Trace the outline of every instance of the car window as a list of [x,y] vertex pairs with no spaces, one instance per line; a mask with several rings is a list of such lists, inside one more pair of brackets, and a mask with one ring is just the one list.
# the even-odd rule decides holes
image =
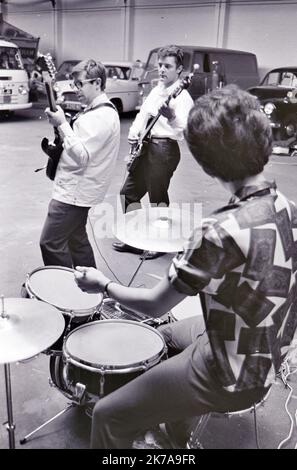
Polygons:
[[56,77],[56,80],[64,80],[69,79],[69,75],[71,74],[73,67],[79,63],[81,61],[77,60],[74,60],[70,61],[65,61],[62,63],[58,69]]
[[296,86],[297,80],[297,78],[294,73],[290,72],[283,72],[281,75],[280,84],[281,86],[290,87]]
[[279,72],[270,72],[266,77],[263,82],[263,86],[264,85],[278,86],[279,84],[279,76],[280,76]]
[[105,66],[106,70],[107,78],[114,78],[122,80],[128,80],[130,77],[131,72],[131,68],[128,67],[112,66],[107,65]]

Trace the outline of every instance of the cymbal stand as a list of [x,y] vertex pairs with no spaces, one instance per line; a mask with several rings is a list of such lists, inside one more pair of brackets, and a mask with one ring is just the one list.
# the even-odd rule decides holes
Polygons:
[[41,429],[45,427],[45,426],[53,421],[57,418],[62,415],[69,410],[75,406],[77,405],[74,403],[70,403],[61,411],[41,425],[34,430],[28,434],[22,439],[20,440],[20,444],[24,444],[28,441],[30,437],[36,433]]
[[145,260],[147,255],[148,251],[144,251],[142,255],[142,257],[141,261],[136,269],[136,270],[132,276],[131,279],[128,284],[127,287],[130,287],[136,276]]
[[[9,449],[15,449],[15,436],[14,434],[15,426],[13,422],[12,400],[11,387],[10,365],[7,363],[4,364],[5,381],[6,395],[7,411],[8,421],[3,423],[5,424],[9,435]],[[4,302],[4,297],[5,296],[1,295],[1,312],[0,321],[7,321],[10,317],[5,313]]]
[[6,395],[7,409],[8,421],[2,424],[6,424],[6,428],[8,432],[9,436],[9,448],[11,449],[15,449],[15,437],[14,433],[15,429],[15,426],[13,422],[12,399],[11,388],[10,369],[10,365],[8,364],[4,364],[5,378]]

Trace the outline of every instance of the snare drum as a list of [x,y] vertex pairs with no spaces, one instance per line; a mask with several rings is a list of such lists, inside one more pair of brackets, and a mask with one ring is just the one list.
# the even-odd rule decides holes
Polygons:
[[161,361],[167,351],[166,345],[162,335],[156,330],[150,326],[133,321],[116,319],[97,321],[79,326],[68,335],[63,347],[63,360],[59,357],[53,357],[51,365],[51,377],[54,384],[61,390],[63,394],[77,402],[79,396],[79,404],[84,404],[88,401],[102,397],[117,389]]
[[103,296],[102,294],[89,294],[82,291],[77,285],[74,279],[73,270],[69,268],[57,266],[44,266],[36,269],[27,275],[26,284],[26,288],[30,297],[47,303],[55,307],[62,312],[65,318],[66,327],[62,336],[50,349],[45,352],[50,353],[58,352],[61,354],[63,338],[71,329],[79,324],[84,323],[94,318],[94,314],[98,314],[100,305],[101,305]]

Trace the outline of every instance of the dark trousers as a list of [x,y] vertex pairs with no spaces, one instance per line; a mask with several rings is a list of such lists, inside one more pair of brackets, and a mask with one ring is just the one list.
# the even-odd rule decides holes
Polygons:
[[159,330],[163,335],[168,346],[172,357],[158,364],[119,389],[100,399],[94,407],[91,436],[91,448],[120,449],[130,448],[135,438],[142,432],[160,423],[181,421],[186,420],[213,410],[220,411],[233,411],[250,406],[264,396],[265,391],[261,390],[231,393],[226,391],[218,384],[215,376],[211,376],[205,364],[199,341],[208,342],[207,334],[203,334],[204,324],[202,317],[193,317],[167,325]]
[[[168,190],[171,178],[180,160],[180,152],[178,144],[175,140],[169,139],[162,139],[154,138],[147,144],[145,154],[141,156],[137,167],[133,174],[129,174],[120,192],[122,199],[124,213],[128,210],[135,210],[140,208],[140,201],[147,192],[151,204],[162,204],[169,206]],[[129,204],[134,205],[128,209]]]
[[49,205],[47,217],[43,229],[40,240],[40,246],[44,263],[46,265],[57,265],[71,268],[79,265],[96,267],[93,251],[87,236],[86,227],[89,207],[81,207],[63,203],[56,200],[52,199]]

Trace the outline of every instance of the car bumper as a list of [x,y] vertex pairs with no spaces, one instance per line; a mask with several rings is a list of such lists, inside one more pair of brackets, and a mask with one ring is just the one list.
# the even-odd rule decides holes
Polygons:
[[12,111],[17,110],[28,109],[32,107],[32,103],[20,104],[14,104],[8,103],[2,104],[1,102],[0,106],[0,110],[7,110]]
[[66,111],[75,111],[77,112],[82,110],[82,107],[80,102],[64,101],[61,103],[61,107]]

